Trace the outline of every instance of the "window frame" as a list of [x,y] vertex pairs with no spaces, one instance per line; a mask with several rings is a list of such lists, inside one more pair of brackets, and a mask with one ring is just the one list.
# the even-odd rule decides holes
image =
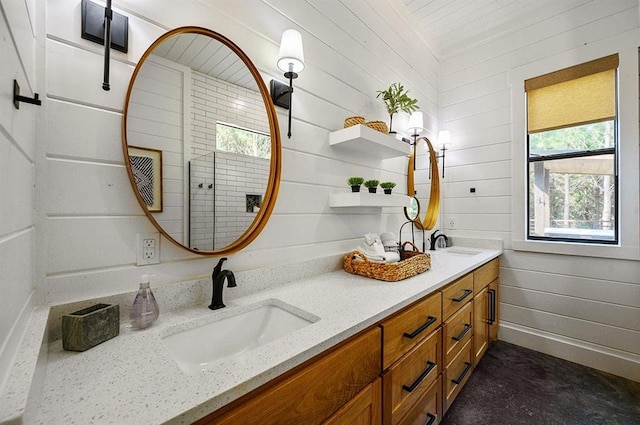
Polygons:
[[215,150],[221,152],[239,155],[248,156],[259,159],[270,160],[271,156],[271,148],[269,151],[269,156],[265,158],[263,157],[245,154],[222,149],[218,148],[218,141],[217,137],[218,131],[218,126],[222,126],[239,130],[256,135],[266,136],[269,137],[269,144],[271,143],[270,140],[271,135],[263,131],[253,129],[235,124],[228,123],[223,121],[217,120],[216,123],[216,131]]
[[[614,240],[543,236],[531,235],[531,225],[526,225],[526,239],[530,241],[552,241],[572,243],[577,243],[611,245],[618,245],[620,232],[619,229],[620,208],[619,201],[619,182],[618,173],[619,169],[618,152],[618,120],[617,116],[618,106],[618,98],[617,69],[616,71],[616,82],[615,86],[616,94],[616,116],[613,121],[614,146],[609,148],[587,149],[579,152],[561,153],[540,156],[532,158],[530,154],[531,150],[530,141],[530,135],[528,132],[526,141],[527,145],[527,162],[526,167],[528,170],[532,163],[550,160],[583,158],[593,156],[606,155],[613,154],[613,164],[614,172],[613,177],[615,190],[614,191],[613,201],[615,205],[615,217]],[[527,218],[527,223],[531,222],[530,210],[530,173],[527,173],[526,196],[527,207],[525,211]]]
[[[637,212],[640,208],[640,175],[639,171],[640,155],[638,120],[639,116],[639,63],[640,51],[637,40],[627,34],[621,34],[609,39],[607,43],[594,43],[540,58],[509,69],[507,78],[511,88],[512,110],[512,183],[511,240],[505,241],[505,248],[520,251],[619,259],[640,260],[640,219]],[[618,244],[613,244],[536,240],[527,240],[528,216],[527,185],[528,181],[528,143],[526,123],[526,94],[522,88],[523,81],[535,77],[616,53],[620,56],[617,77],[617,108],[616,145],[618,157],[617,181],[618,191]],[[612,51],[610,46],[615,46],[616,51]]]

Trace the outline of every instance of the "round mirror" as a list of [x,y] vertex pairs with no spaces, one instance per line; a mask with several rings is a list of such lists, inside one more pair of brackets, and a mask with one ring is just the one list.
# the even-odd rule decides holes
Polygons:
[[407,220],[413,221],[417,221],[419,222],[418,218],[420,214],[420,204],[418,199],[415,196],[410,198],[409,206],[404,208],[404,213]]
[[182,27],[164,34],[149,47],[134,70],[128,89],[123,112],[123,146],[126,165],[134,193],[148,218],[165,237],[194,253],[209,255],[224,255],[238,251],[253,241],[264,227],[274,207],[280,181],[281,163],[281,147],[277,118],[267,89],[257,69],[240,48],[222,35],[200,27]]
[[[419,202],[417,217],[413,222],[417,223],[421,222],[421,226],[417,226],[425,230],[430,230],[436,225],[438,217],[440,200],[439,175],[437,157],[434,149],[431,143],[427,137],[419,137],[413,146],[410,154],[407,172],[407,182],[408,194],[416,194],[414,177],[416,165],[415,150],[419,141],[424,141],[429,151],[429,159],[432,175],[430,187],[429,202],[427,207],[427,211],[424,218],[420,221],[419,214]],[[409,220],[413,220],[407,214],[405,208],[405,214]],[[414,195],[413,199],[417,200]]]

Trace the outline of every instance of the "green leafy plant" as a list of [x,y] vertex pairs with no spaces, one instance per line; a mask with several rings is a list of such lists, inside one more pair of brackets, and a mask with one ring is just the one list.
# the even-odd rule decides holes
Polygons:
[[389,129],[391,133],[393,116],[397,112],[402,111],[409,113],[413,112],[419,109],[417,103],[417,99],[413,99],[408,96],[409,90],[405,90],[402,84],[398,83],[393,83],[390,87],[385,90],[378,90],[376,98],[382,97],[390,117]]
[[380,182],[380,187],[383,188],[385,194],[390,194],[392,193],[392,189],[397,185],[393,182],[382,182],[381,184]]
[[375,188],[379,185],[379,181],[377,180],[368,180],[364,182],[364,186],[368,188]]
[[365,180],[363,177],[350,177],[347,182],[349,186],[359,186],[363,184]]

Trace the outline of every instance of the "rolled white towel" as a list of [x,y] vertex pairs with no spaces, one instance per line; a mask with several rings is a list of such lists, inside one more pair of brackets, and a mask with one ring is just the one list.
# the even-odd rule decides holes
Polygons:
[[356,248],[370,261],[389,263],[397,262],[400,261],[400,257],[398,253],[390,252],[384,252],[381,254],[368,249],[363,248],[361,245]]

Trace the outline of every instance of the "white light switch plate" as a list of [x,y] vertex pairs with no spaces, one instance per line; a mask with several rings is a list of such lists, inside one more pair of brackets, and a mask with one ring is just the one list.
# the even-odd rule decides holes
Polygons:
[[141,265],[158,264],[160,256],[160,243],[159,232],[150,232],[146,233],[137,233],[137,265]]

